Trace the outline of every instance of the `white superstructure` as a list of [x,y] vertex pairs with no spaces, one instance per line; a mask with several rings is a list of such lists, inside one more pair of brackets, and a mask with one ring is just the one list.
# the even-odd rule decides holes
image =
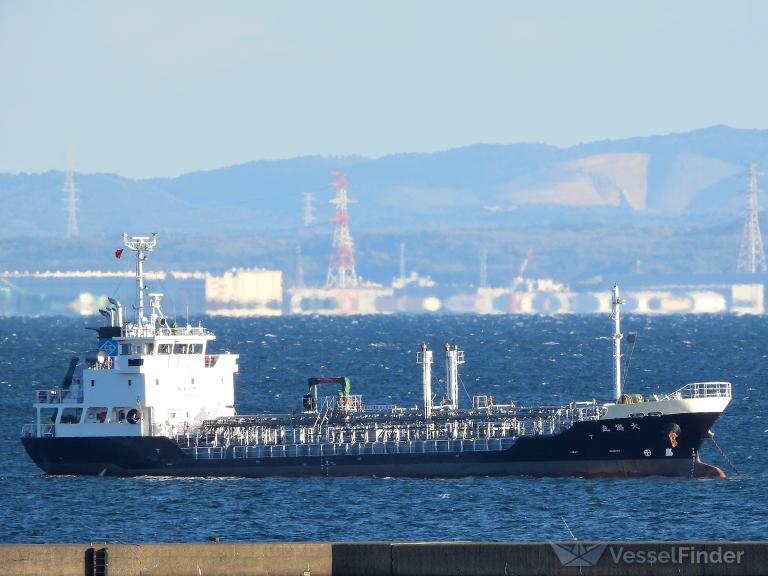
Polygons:
[[144,316],[145,290],[143,264],[156,242],[156,237],[130,237],[124,235],[124,245],[136,254],[137,299],[134,322],[123,322],[123,306],[112,298],[107,309],[102,311],[110,324],[99,329],[99,354],[83,363],[73,359],[68,373],[59,389],[37,391],[36,404],[36,423],[30,432],[36,436],[76,437],[113,436],[174,436],[199,427],[204,420],[234,415],[234,375],[238,370],[238,354],[209,354],[208,345],[216,336],[200,324],[178,326],[164,316],[161,305],[162,294],[149,294],[150,315]]

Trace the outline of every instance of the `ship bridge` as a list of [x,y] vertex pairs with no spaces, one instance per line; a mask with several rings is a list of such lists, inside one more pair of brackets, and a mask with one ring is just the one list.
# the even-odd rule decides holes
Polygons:
[[144,295],[145,290],[143,264],[156,242],[153,237],[124,237],[125,246],[136,252],[137,295],[134,321],[125,322],[123,305],[116,298],[109,298],[107,307],[100,311],[107,324],[95,329],[98,335],[98,352],[83,361],[73,357],[63,383],[57,388],[37,391],[35,399],[36,423],[25,428],[23,435],[37,437],[170,436],[199,426],[207,419],[234,415],[234,375],[238,370],[238,356],[234,354],[210,354],[206,347],[216,336],[201,324],[179,326],[164,315],[161,304],[162,294],[149,293],[149,314],[145,316]]

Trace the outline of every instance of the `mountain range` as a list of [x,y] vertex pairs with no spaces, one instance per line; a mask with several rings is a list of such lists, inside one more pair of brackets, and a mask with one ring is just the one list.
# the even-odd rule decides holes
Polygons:
[[[112,174],[77,174],[79,240],[70,241],[86,247],[82,257],[94,258],[88,251],[116,243],[124,230],[133,233],[157,231],[169,239],[174,257],[200,267],[225,268],[229,265],[259,265],[292,268],[297,241],[321,275],[330,245],[334,171],[346,173],[349,184],[351,231],[358,241],[358,259],[370,266],[370,277],[395,274],[398,242],[407,241],[412,261],[436,275],[475,274],[478,250],[484,246],[499,256],[498,266],[507,270],[524,254],[527,244],[534,245],[542,273],[554,275],[557,268],[573,279],[615,270],[622,261],[596,257],[595,251],[615,237],[626,269],[637,271],[639,263],[680,257],[692,272],[710,274],[733,269],[745,211],[746,173],[751,162],[768,168],[768,132],[718,126],[684,133],[595,142],[564,148],[532,143],[502,145],[480,144],[440,152],[400,154],[378,158],[310,156],[276,161],[258,161],[170,178],[131,179]],[[37,174],[0,174],[0,197],[5,205],[0,235],[0,268],[33,268],[75,265],[69,255],[51,255],[51,242],[66,246],[67,217],[64,207],[63,172],[53,171]],[[683,239],[682,246],[713,236],[710,259],[693,257],[663,243]],[[315,223],[304,225],[305,193],[312,193]],[[448,263],[446,248],[461,264]],[[583,266],[571,261],[581,257]]]

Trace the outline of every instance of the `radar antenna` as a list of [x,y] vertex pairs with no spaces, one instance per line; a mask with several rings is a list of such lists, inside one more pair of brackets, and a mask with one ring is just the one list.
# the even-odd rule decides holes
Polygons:
[[137,296],[136,308],[137,312],[137,325],[142,325],[144,321],[144,293],[147,288],[144,282],[143,263],[147,258],[147,254],[153,250],[157,242],[157,234],[153,233],[151,237],[145,236],[129,236],[124,232],[123,240],[125,247],[135,252],[137,261],[136,268]]

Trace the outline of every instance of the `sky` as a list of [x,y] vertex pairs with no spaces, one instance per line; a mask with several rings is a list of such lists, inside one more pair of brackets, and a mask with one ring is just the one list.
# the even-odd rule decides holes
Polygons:
[[600,1],[544,0],[488,1],[412,0],[299,2],[294,0],[220,2],[141,0],[0,0],[0,174],[65,169],[70,150],[78,173],[109,172],[133,178],[168,176],[253,161],[311,155],[358,155],[376,157],[395,153],[436,151],[479,143],[541,142],[562,147],[589,141],[685,131],[720,124],[741,128],[768,129],[768,33],[768,1]]

